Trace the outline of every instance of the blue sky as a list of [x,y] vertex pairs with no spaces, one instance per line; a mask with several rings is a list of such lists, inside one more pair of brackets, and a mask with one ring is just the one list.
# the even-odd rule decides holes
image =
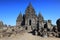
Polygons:
[[60,1],[58,0],[59,1],[55,0],[0,0],[0,20],[1,20],[5,23],[3,24],[12,25],[16,25],[16,21],[17,17],[21,11],[23,15],[24,13],[25,15],[25,11],[29,3],[31,2],[31,3],[35,10],[37,15],[38,15],[38,14],[40,11],[43,16],[45,20],[51,19],[52,20],[52,24],[56,24],[56,21],[59,17],[60,19]]

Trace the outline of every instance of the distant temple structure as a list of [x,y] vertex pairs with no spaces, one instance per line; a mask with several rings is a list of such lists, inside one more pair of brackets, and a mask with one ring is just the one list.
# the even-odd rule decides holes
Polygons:
[[[41,15],[41,13],[38,14],[38,16],[36,15],[35,9],[33,8],[32,4],[30,3],[27,8],[26,8],[25,13],[23,16],[22,13],[20,12],[19,16],[17,17],[17,20],[16,20],[16,26],[25,26],[26,30],[28,30],[29,32],[33,30],[36,30],[38,26],[40,30],[40,28],[44,28],[44,27],[50,29],[53,26],[51,25],[51,20],[49,20],[45,22],[45,20],[44,19],[43,16]],[[47,25],[47,27],[45,27]],[[45,25],[45,24],[47,24]],[[45,26],[44,25],[45,25]]]

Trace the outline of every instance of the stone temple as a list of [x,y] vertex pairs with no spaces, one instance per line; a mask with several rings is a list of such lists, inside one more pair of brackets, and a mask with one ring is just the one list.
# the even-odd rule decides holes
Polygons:
[[31,34],[36,35],[43,37],[60,37],[60,20],[59,18],[56,22],[56,25],[53,25],[51,21],[52,20],[44,20],[44,18],[40,12],[39,12],[37,17],[36,12],[34,8],[30,2],[26,9],[24,14],[22,15],[21,11],[16,20],[16,25],[14,26],[8,25],[10,26],[8,26],[1,21],[0,22],[0,37],[3,37],[8,36],[9,37],[14,34],[15,35],[21,32],[21,31],[29,33],[33,33]]
[[48,28],[49,32],[52,27],[51,20],[46,21],[46,19],[45,21],[43,17],[40,12],[37,17],[36,12],[31,3],[30,2],[27,8],[26,7],[25,13],[26,14],[22,15],[21,11],[19,15],[17,18],[16,22],[16,26],[24,26],[28,33],[29,32],[34,31],[35,30],[39,32],[41,29],[42,28],[43,29],[44,27],[46,31]]

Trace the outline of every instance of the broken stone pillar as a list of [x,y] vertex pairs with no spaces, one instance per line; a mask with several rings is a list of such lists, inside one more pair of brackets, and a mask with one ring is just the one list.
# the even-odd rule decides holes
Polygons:
[[52,26],[51,23],[51,20],[48,20],[47,23],[47,25],[48,30],[49,32]]
[[36,30],[35,33],[36,37],[38,33],[37,32]]
[[47,29],[44,29],[43,34],[44,39],[45,38],[48,37],[47,34]]
[[31,26],[26,27],[29,29],[27,30],[28,32],[32,31]]

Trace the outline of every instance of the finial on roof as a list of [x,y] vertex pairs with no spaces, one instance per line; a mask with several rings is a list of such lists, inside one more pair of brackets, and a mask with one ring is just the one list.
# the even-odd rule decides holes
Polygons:
[[32,6],[31,2],[30,1],[29,5]]
[[27,8],[33,8],[31,1],[30,3],[29,3]]
[[40,20],[44,20],[43,16],[42,16],[41,12],[39,12],[38,17]]
[[40,17],[42,17],[42,15],[40,11],[38,15]]

